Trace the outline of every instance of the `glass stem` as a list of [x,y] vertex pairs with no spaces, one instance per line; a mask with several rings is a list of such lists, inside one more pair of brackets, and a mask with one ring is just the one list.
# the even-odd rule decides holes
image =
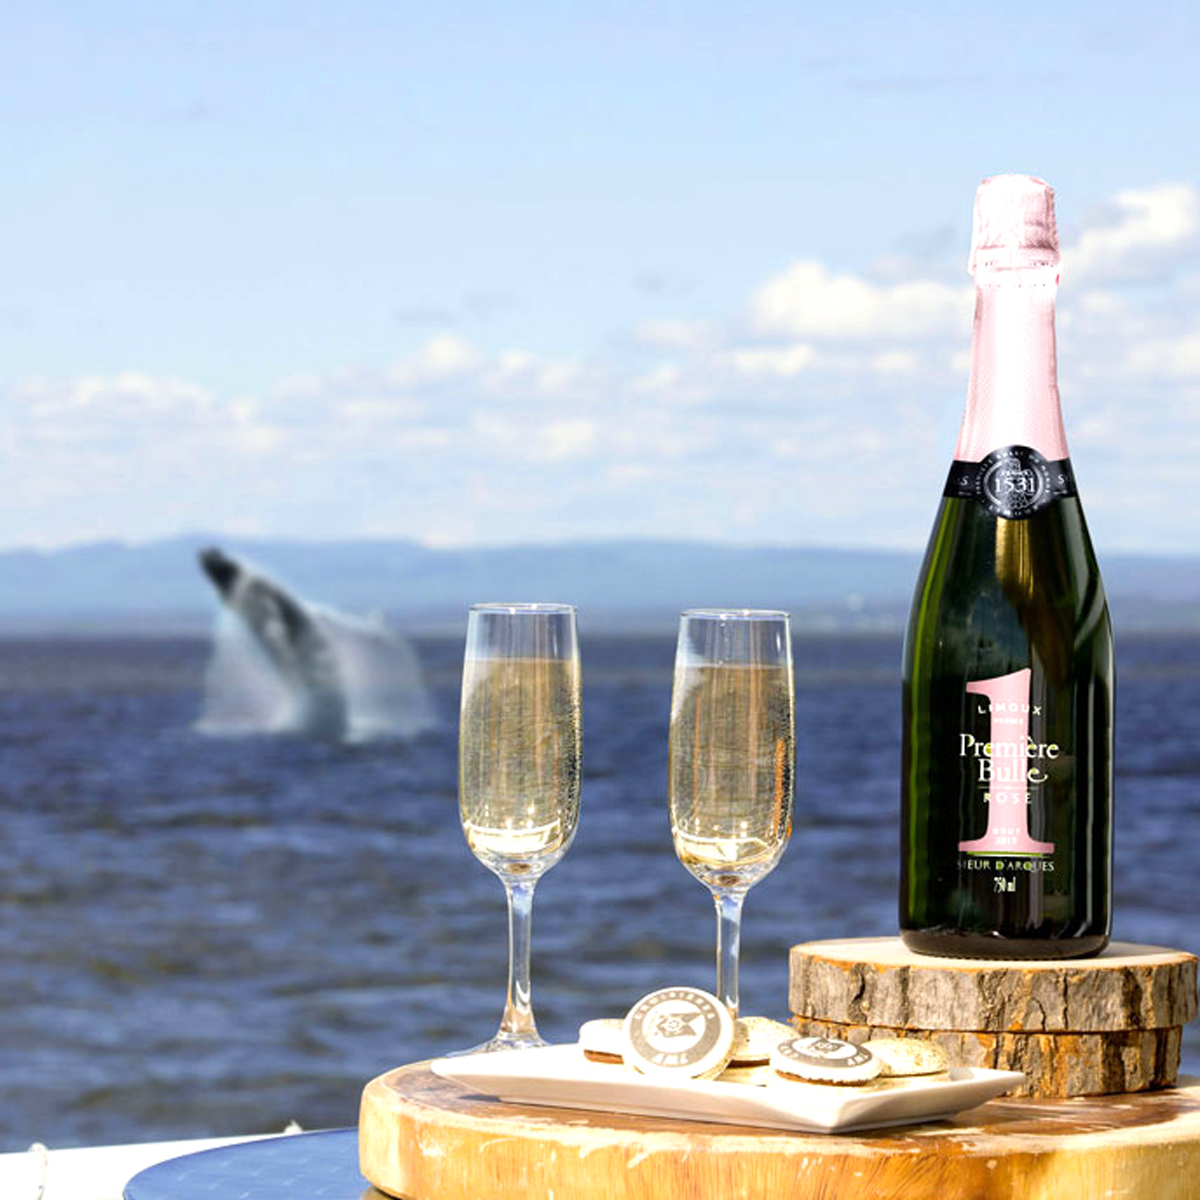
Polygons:
[[530,980],[532,904],[536,880],[522,881],[503,879],[507,895],[509,923],[509,968],[506,1004],[500,1028],[501,1034],[536,1037],[537,1033],[531,1006],[531,984]]
[[717,994],[728,1009],[733,1018],[737,1019],[739,1006],[739,986],[738,977],[741,915],[745,893],[741,891],[713,891],[717,915]]

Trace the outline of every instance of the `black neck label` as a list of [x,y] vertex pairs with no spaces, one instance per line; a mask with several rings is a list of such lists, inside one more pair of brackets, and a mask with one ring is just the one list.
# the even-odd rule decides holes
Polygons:
[[1075,496],[1077,492],[1069,459],[1049,461],[1031,447],[1016,445],[993,451],[980,462],[953,461],[943,496],[977,500],[995,515],[1009,519],[1025,519],[1043,510],[1060,497]]

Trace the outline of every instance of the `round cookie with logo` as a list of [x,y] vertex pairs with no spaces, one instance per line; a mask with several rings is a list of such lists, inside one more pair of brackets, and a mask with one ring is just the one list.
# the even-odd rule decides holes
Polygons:
[[868,1082],[881,1074],[882,1063],[870,1050],[836,1039],[824,1037],[798,1037],[777,1043],[771,1052],[772,1081],[819,1083],[826,1084],[859,1084]]
[[678,1079],[710,1079],[721,1073],[729,1061],[734,1039],[734,1022],[724,1004],[710,993],[691,987],[668,987],[653,992],[639,1000],[625,1017],[623,1028],[624,1062],[643,1073]]

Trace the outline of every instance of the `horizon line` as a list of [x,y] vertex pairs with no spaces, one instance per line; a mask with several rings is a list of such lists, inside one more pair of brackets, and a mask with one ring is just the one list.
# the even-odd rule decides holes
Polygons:
[[[572,538],[532,539],[498,542],[438,542],[397,534],[354,534],[342,536],[313,536],[289,534],[183,531],[151,538],[133,539],[116,535],[50,543],[25,542],[0,545],[0,554],[28,554],[45,556],[101,547],[110,547],[133,551],[175,543],[192,543],[277,544],[300,547],[359,546],[401,544],[434,553],[487,552],[617,545],[661,546],[666,545],[695,546],[729,551],[836,552],[907,556],[924,554],[925,545],[896,545],[863,543],[765,542],[664,535],[586,535]],[[1130,548],[1115,546],[1107,548],[1100,557],[1114,556],[1165,559],[1200,558],[1200,550]]]

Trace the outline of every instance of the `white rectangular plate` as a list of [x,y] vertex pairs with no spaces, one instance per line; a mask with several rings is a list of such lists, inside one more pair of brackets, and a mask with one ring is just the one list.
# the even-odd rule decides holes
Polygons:
[[576,1043],[438,1059],[431,1064],[433,1072],[478,1092],[504,1101],[775,1128],[823,1132],[850,1131],[936,1119],[970,1108],[1009,1090],[1024,1079],[1023,1073],[975,1068],[952,1068],[948,1078],[884,1080],[858,1087],[797,1084],[782,1081],[765,1086],[701,1081],[664,1081],[620,1065],[600,1064],[586,1060]]

